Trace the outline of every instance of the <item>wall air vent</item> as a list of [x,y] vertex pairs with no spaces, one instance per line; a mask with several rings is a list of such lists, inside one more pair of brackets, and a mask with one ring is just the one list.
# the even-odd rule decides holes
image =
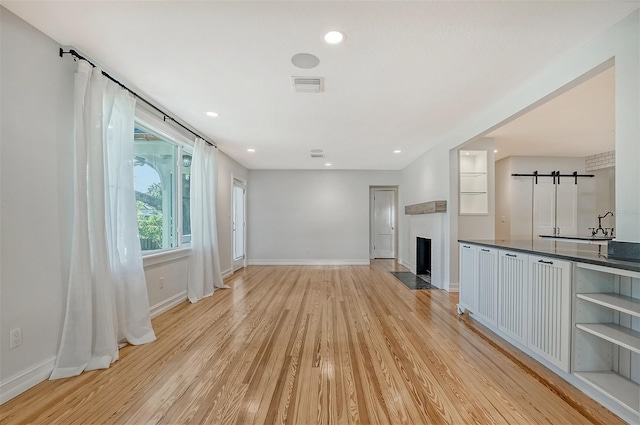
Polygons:
[[311,158],[324,158],[325,156],[325,154],[323,153],[312,153],[310,154]]
[[291,78],[292,82],[292,86],[295,92],[310,93],[318,93],[323,91],[323,77],[299,77],[293,76]]

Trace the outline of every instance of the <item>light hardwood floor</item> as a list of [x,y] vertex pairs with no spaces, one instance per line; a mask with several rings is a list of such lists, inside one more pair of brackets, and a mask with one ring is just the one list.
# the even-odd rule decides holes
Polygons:
[[345,266],[249,267],[226,280],[233,289],[217,291],[214,296],[192,305],[186,302],[153,320],[158,340],[148,345],[121,349],[121,359],[108,370],[88,372],[71,379],[44,382],[0,408],[0,424],[39,423],[54,424],[139,423],[334,424],[342,423],[381,424],[419,424],[438,423],[471,424],[511,423],[515,424],[622,423],[617,417],[472,320],[456,314],[457,295],[438,290],[410,291],[387,271],[398,269],[393,261],[377,260],[370,266]]

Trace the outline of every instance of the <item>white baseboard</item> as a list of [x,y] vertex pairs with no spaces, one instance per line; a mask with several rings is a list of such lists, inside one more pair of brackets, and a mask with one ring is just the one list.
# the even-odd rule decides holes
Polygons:
[[267,259],[265,260],[249,260],[248,264],[251,265],[302,265],[370,265],[370,259],[282,259]]
[[151,318],[154,318],[170,309],[187,300],[187,291],[183,291],[155,305],[150,308],[150,312]]
[[459,292],[459,283],[457,282],[450,282],[448,292]]
[[398,259],[398,263],[406,268],[411,270],[411,265],[403,260],[404,259]]
[[234,273],[233,268],[233,267],[221,272],[222,273],[222,278],[224,279],[230,276]]
[[8,379],[4,382],[0,383],[0,404],[3,404],[8,401],[24,392],[49,378],[54,367],[56,357],[55,356],[35,366],[13,377]]

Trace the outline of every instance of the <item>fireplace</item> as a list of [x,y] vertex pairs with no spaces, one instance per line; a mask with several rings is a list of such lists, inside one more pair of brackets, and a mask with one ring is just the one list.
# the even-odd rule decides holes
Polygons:
[[416,274],[425,280],[430,283],[431,281],[431,239],[417,237],[416,254]]

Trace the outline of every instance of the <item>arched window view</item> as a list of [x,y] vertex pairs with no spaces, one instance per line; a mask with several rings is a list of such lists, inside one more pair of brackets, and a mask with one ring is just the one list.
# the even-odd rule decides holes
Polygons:
[[[138,125],[135,129],[135,156],[134,161],[135,183],[135,190],[139,236],[142,250],[147,251],[170,248],[178,246],[178,237],[182,243],[190,243],[189,196],[189,184],[191,161],[191,155],[170,141]],[[180,168],[180,186],[178,188],[175,177]],[[181,208],[178,214],[177,202],[180,197]],[[181,161],[176,161],[179,154]]]

